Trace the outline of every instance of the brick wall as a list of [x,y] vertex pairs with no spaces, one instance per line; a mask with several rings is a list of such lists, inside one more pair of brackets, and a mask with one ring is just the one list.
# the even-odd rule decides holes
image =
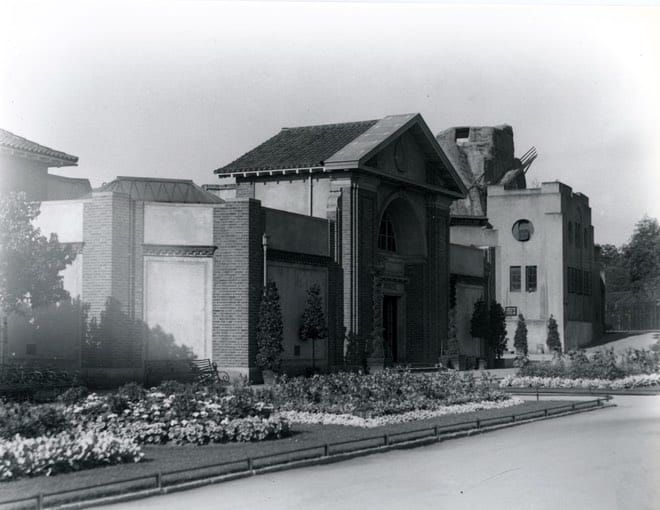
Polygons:
[[84,203],[83,216],[83,300],[89,304],[89,317],[97,319],[103,331],[103,348],[95,354],[95,359],[86,360],[87,364],[95,366],[118,367],[140,366],[142,362],[142,330],[133,320],[134,306],[131,289],[134,278],[132,272],[133,256],[135,211],[128,194],[100,192],[92,194],[92,199]]
[[427,312],[425,316],[427,328],[424,357],[429,361],[437,360],[440,354],[446,347],[448,326],[449,284],[449,209],[430,205],[427,209],[427,234],[428,256],[426,282],[427,280]]
[[263,249],[261,244],[264,227],[264,217],[259,202],[251,199],[245,199],[227,202],[214,208],[214,244],[218,247],[213,256],[213,322],[212,326],[213,358],[221,367],[237,370],[251,377],[255,366],[256,344],[256,328],[258,317],[258,310],[263,284]]

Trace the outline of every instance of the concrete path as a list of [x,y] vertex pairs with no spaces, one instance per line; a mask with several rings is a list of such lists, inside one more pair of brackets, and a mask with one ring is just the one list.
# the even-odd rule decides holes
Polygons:
[[647,349],[660,339],[660,332],[650,332],[631,336],[610,342],[606,344],[586,349],[587,353],[592,351],[606,348],[613,348],[617,353],[625,350],[628,348]]
[[458,509],[600,509],[660,509],[660,396],[638,397],[614,397],[618,407],[544,421],[473,437],[449,441],[428,447],[373,455],[335,464],[275,473],[118,505],[109,508],[147,509],[250,509],[405,509],[409,508]]

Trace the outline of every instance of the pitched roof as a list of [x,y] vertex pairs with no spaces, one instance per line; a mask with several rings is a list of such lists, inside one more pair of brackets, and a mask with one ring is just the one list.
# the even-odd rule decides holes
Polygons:
[[132,199],[140,201],[205,204],[210,203],[224,203],[221,198],[201,188],[191,180],[173,179],[158,179],[152,178],[119,176],[114,180],[102,186],[98,191],[110,191],[128,194]]
[[76,166],[79,157],[55,150],[14,134],[4,129],[0,129],[0,151],[5,152],[17,153],[25,157],[42,160],[46,162],[51,166],[61,167],[62,166]]
[[289,128],[284,128],[277,134],[268,140],[227,165],[214,171],[217,174],[221,174],[245,171],[298,168],[320,167],[329,158],[377,123],[377,120]]

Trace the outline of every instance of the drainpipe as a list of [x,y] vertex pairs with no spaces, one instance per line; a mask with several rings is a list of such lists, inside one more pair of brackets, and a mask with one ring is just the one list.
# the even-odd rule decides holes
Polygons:
[[268,240],[268,236],[264,233],[262,237],[263,257],[263,285],[265,289],[267,285],[267,260]]

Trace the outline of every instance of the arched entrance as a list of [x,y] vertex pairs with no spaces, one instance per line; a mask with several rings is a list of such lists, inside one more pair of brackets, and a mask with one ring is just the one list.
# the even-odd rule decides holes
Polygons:
[[378,283],[375,287],[381,295],[374,298],[381,303],[381,324],[384,354],[387,361],[394,364],[409,362],[411,349],[408,343],[408,330],[420,326],[408,322],[409,317],[407,311],[410,305],[408,291],[411,287],[415,287],[422,282],[411,282],[410,265],[425,263],[426,247],[423,224],[407,196],[398,192],[387,201],[380,215],[377,242],[377,265],[376,276]]

